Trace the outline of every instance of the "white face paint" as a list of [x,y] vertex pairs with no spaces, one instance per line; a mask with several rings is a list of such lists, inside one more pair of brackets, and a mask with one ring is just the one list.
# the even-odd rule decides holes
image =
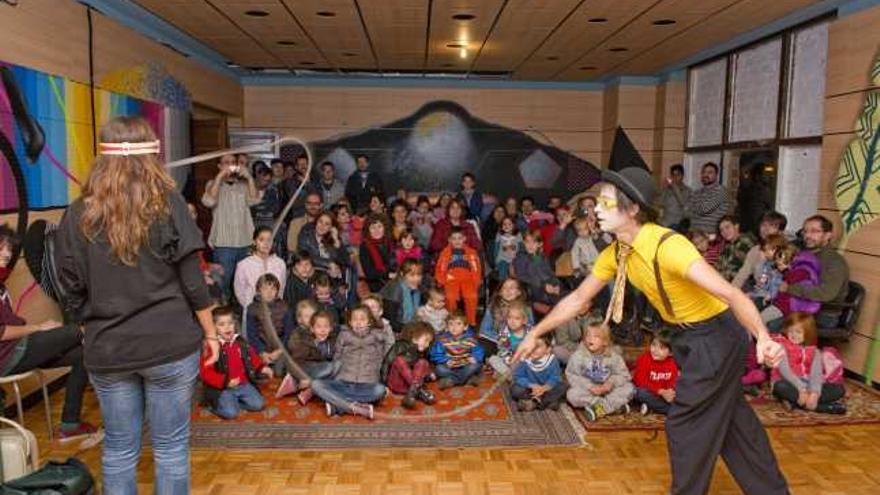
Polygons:
[[628,215],[618,209],[617,205],[616,188],[610,184],[606,184],[601,187],[595,210],[601,230],[614,233],[631,220]]

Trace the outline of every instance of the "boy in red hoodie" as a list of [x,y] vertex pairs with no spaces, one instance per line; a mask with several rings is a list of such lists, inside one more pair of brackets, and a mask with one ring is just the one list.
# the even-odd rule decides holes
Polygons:
[[254,384],[259,373],[271,378],[273,373],[270,367],[263,363],[256,351],[249,346],[246,340],[235,332],[236,326],[232,307],[224,306],[212,309],[212,315],[220,343],[220,357],[211,367],[206,365],[206,356],[203,352],[200,365],[200,375],[205,389],[205,398],[213,412],[224,419],[235,419],[240,413],[242,408],[248,411],[261,411],[265,405],[265,400]]
[[638,359],[633,374],[633,383],[636,388],[635,401],[641,403],[641,412],[644,416],[650,411],[665,415],[675,397],[675,383],[679,374],[679,370],[672,356],[669,342],[664,336],[658,335],[653,339],[649,350],[645,351]]

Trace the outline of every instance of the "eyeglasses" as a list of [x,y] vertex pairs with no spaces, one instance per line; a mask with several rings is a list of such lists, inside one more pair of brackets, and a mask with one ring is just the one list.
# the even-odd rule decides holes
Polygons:
[[617,200],[615,198],[611,198],[600,196],[596,198],[596,202],[597,206],[600,205],[605,209],[609,209],[616,208],[618,204]]

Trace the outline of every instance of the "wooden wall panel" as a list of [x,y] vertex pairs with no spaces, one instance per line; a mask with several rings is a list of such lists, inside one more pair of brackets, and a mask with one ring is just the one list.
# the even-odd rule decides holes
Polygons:
[[[0,45],[0,60],[87,83],[89,79],[86,7],[78,3],[64,0],[28,0],[15,7],[0,3],[0,35],[3,41]],[[159,63],[190,90],[195,102],[235,115],[242,113],[242,92],[239,83],[175,52],[93,11],[95,78],[97,82],[109,72],[149,62]]]
[[[823,147],[819,194],[819,211],[835,222],[835,232],[842,232],[840,215],[833,194],[835,181],[838,174],[841,155],[854,135],[854,128],[868,90],[877,90],[871,82],[869,74],[874,62],[880,42],[880,7],[875,7],[835,20],[829,28],[829,48],[827,65]],[[880,223],[874,222],[860,229],[846,243],[844,255],[849,265],[851,278],[863,284],[867,291],[866,303],[856,329],[857,335],[841,348],[848,368],[860,374],[873,372],[874,381],[880,381],[880,364],[873,370],[866,370],[865,365],[875,338],[874,334],[880,315]]]

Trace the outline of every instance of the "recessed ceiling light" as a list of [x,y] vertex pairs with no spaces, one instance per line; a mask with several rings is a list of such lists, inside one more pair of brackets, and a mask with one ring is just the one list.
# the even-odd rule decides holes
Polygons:
[[297,64],[299,65],[308,66],[315,65],[315,63],[310,61],[302,61]]
[[578,68],[578,70],[585,71],[590,71],[595,70],[598,68],[595,66],[582,66]]
[[247,10],[249,11],[245,11],[245,15],[253,17],[265,17],[269,16],[269,13],[265,11],[259,10]]
[[317,14],[315,15],[322,17],[335,17],[337,13],[330,11],[319,11],[315,13]]
[[559,59],[559,57],[557,56],[547,56],[546,59],[548,61],[558,61]]
[[591,23],[604,23],[608,21],[608,19],[607,18],[597,17],[596,18],[592,18],[588,19],[588,22]]
[[288,40],[281,40],[277,42],[278,45],[287,46],[294,46],[298,44],[294,41]]
[[670,25],[676,24],[677,21],[673,19],[661,19],[653,21],[653,25],[661,26]]
[[352,52],[343,52],[342,55],[344,57],[355,57],[359,54]]
[[458,49],[462,48],[466,48],[466,45],[462,43],[450,43],[446,45],[449,48]]
[[611,52],[624,52],[628,51],[628,48],[622,47],[613,47],[608,49]]
[[476,16],[472,14],[463,13],[461,14],[456,14],[452,16],[453,21],[454,20],[461,21],[469,21],[475,19]]

